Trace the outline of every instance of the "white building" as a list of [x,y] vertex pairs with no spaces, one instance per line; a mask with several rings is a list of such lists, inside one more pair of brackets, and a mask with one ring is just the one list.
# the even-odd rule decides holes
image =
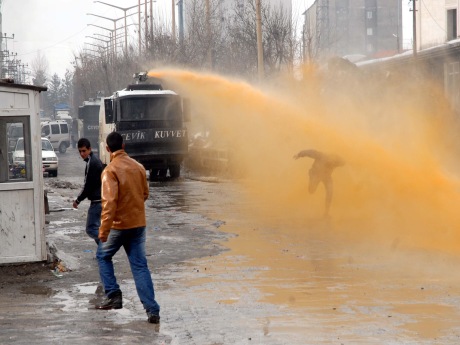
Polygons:
[[460,4],[460,0],[425,0],[421,1],[416,1],[417,10],[416,27],[417,32],[416,33],[417,49],[421,50],[436,46],[457,38],[458,36],[458,9]]

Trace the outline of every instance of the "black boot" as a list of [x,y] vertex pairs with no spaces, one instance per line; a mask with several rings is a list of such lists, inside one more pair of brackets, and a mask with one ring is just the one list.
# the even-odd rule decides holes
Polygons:
[[160,323],[160,316],[157,314],[155,314],[147,312],[148,319],[147,320],[149,323],[158,324]]
[[107,295],[99,305],[96,305],[96,309],[105,310],[117,309],[121,309],[122,307],[122,295],[121,291],[119,292],[113,293],[110,297],[108,296]]

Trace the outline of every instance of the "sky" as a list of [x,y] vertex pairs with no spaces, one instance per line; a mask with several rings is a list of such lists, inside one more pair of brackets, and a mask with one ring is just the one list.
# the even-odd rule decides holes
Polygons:
[[[49,65],[49,75],[56,73],[63,78],[67,69],[72,70],[75,62],[74,56],[84,48],[97,49],[89,44],[85,46],[85,42],[93,44],[104,44],[104,42],[85,37],[90,36],[95,37],[94,33],[108,35],[109,31],[98,28],[92,25],[113,28],[113,21],[112,21],[87,14],[91,13],[106,17],[116,19],[124,16],[124,12],[119,9],[89,0],[0,0],[2,4],[2,31],[4,36],[11,37],[14,33],[14,38],[6,39],[7,48],[10,52],[17,53],[17,58],[30,67],[39,52],[47,58]],[[153,19],[170,23],[172,3],[173,0],[154,0],[155,13]],[[294,19],[298,22],[300,27],[303,20],[301,15],[315,0],[293,0],[292,3]],[[117,6],[126,8],[138,4],[138,0],[104,0],[104,2]],[[132,36],[137,37],[135,31],[138,15],[128,17],[128,25]],[[123,19],[117,22],[118,26],[123,26]],[[133,8],[128,13],[136,13],[137,9]],[[403,4],[406,8],[408,1],[403,0]],[[403,13],[409,14],[408,10],[403,9]],[[406,19],[406,26],[411,27]],[[95,36],[105,40],[103,36]]]

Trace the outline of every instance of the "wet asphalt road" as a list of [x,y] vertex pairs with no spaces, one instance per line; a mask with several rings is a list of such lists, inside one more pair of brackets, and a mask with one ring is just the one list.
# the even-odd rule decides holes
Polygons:
[[396,257],[391,260],[376,253],[366,256],[343,246],[348,241],[332,221],[311,220],[301,226],[288,219],[278,219],[274,216],[264,222],[247,219],[245,215],[254,206],[244,198],[244,192],[235,182],[187,175],[177,181],[150,183],[150,196],[146,203],[148,218],[147,252],[158,301],[161,306],[161,324],[157,326],[146,323],[146,316],[138,299],[125,255],[121,251],[115,258],[115,270],[124,295],[124,308],[116,311],[97,311],[93,306],[102,297],[96,293],[98,277],[94,242],[83,233],[88,202],[83,202],[77,211],[69,209],[82,184],[84,165],[74,148],[60,155],[60,165],[58,178],[45,178],[52,212],[47,217],[46,237],[67,271],[54,273],[43,263],[13,268],[0,268],[0,344],[194,344],[198,345],[251,344],[282,345],[351,344],[460,344],[460,280],[456,271],[459,259],[414,253],[417,263],[411,270],[404,269]]
[[230,182],[212,183],[187,178],[159,183],[150,183],[150,196],[146,203],[148,228],[147,254],[154,281],[158,301],[162,307],[160,327],[148,323],[141,304],[137,296],[125,254],[120,251],[115,258],[116,273],[123,292],[124,308],[116,311],[99,311],[94,309],[94,305],[101,297],[96,291],[98,283],[97,264],[95,260],[95,243],[83,233],[88,201],[83,202],[76,211],[69,209],[83,182],[84,165],[75,149],[70,149],[64,154],[59,154],[59,170],[58,177],[45,178],[51,212],[47,217],[46,238],[67,271],[63,272],[51,272],[48,267],[41,264],[32,269],[4,270],[0,298],[0,344],[238,344],[253,343],[250,329],[242,320],[239,310],[233,307],[226,311],[226,305],[219,302],[219,290],[214,288],[194,293],[188,282],[207,276],[206,269],[197,268],[192,261],[197,258],[209,258],[228,250],[221,244],[233,236],[219,230],[226,222],[219,217],[221,207],[231,206],[225,201],[235,190]]

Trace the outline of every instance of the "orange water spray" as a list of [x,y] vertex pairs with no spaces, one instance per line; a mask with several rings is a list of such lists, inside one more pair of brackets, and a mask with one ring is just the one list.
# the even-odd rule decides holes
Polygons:
[[[213,140],[231,149],[236,162],[245,171],[244,183],[260,207],[257,215],[269,219],[285,219],[302,221],[321,216],[324,203],[324,190],[318,190],[314,196],[307,193],[307,172],[312,162],[306,159],[296,161],[291,158],[300,150],[311,148],[341,155],[347,164],[333,173],[335,188],[332,209],[335,228],[351,237],[357,236],[376,239],[384,246],[421,247],[454,252],[460,248],[460,192],[456,170],[458,166],[454,159],[457,147],[451,136],[450,110],[437,89],[427,81],[424,88],[417,87],[403,78],[376,82],[346,79],[326,80],[312,71],[301,81],[288,78],[280,79],[258,88],[245,82],[216,75],[171,69],[158,71],[149,71],[149,75],[163,78],[177,90],[191,99],[194,113],[212,134]],[[201,127],[192,121],[192,126]]]

